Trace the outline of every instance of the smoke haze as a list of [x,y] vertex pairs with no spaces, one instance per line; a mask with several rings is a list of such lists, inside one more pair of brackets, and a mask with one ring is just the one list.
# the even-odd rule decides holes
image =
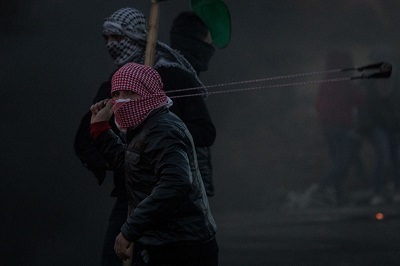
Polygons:
[[[2,228],[0,232],[0,265],[99,265],[102,242],[112,203],[110,196],[112,182],[109,175],[105,184],[99,187],[94,177],[81,164],[73,152],[73,138],[81,118],[88,109],[100,83],[110,75],[113,65],[107,52],[101,34],[103,19],[119,8],[127,6],[135,7],[147,15],[151,1],[135,0],[125,1],[31,0],[0,1],[1,62],[2,138],[0,208],[2,212]],[[315,85],[302,86],[212,95],[206,100],[217,129],[217,141],[212,149],[216,195],[210,202],[215,214],[232,211],[264,209],[280,203],[285,191],[303,189],[319,179],[329,162],[325,144],[318,127],[314,107]],[[217,51],[211,62],[208,72],[201,75],[203,82],[207,85],[323,70],[325,57],[332,49],[345,49],[353,53],[355,65],[370,64],[369,54],[377,49],[387,49],[395,67],[398,57],[400,19],[398,13],[400,2],[395,0],[381,1],[342,0],[338,1],[268,1],[262,0],[244,1],[224,0],[230,10],[232,22],[232,39],[227,48]],[[168,43],[168,33],[172,20],[178,12],[190,9],[189,1],[173,0],[160,3],[159,40]]]

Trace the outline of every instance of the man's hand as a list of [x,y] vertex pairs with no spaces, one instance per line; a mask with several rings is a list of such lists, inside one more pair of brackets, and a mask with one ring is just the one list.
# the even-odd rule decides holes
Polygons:
[[90,108],[92,114],[91,119],[91,124],[94,123],[98,122],[109,121],[111,117],[113,114],[111,101],[109,99],[105,99],[92,105]]
[[114,249],[118,257],[124,260],[130,259],[131,255],[128,249],[132,243],[125,239],[121,232],[119,234],[116,238],[115,242]]

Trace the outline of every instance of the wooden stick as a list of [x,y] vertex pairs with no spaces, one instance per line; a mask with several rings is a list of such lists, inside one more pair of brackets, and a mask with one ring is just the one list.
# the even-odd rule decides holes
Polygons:
[[[128,254],[130,254],[130,259],[123,261],[122,262],[122,266],[131,266],[133,254],[133,247],[134,243],[131,243],[130,247],[128,249]],[[128,218],[131,213],[131,209],[128,205]]]
[[151,0],[151,4],[150,11],[148,27],[148,34],[146,47],[145,54],[145,60],[144,64],[151,67],[154,65],[155,55],[155,51],[157,39],[158,30],[159,14],[159,5],[158,0]]

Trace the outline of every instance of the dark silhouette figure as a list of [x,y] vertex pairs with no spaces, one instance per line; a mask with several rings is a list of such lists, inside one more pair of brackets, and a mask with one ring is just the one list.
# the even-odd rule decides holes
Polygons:
[[[211,35],[206,25],[194,12],[187,11],[180,13],[174,20],[170,32],[170,42],[171,47],[177,50],[188,60],[195,70],[198,75],[203,72],[207,71],[209,62],[215,51],[212,41]],[[197,157],[203,182],[206,189],[207,194],[209,197],[214,195],[214,187],[210,147],[196,147]]]
[[[343,183],[348,173],[350,166],[359,155],[360,140],[355,130],[355,119],[359,107],[363,100],[363,95],[361,89],[352,82],[343,83],[333,82],[335,83],[323,83],[319,88],[317,98],[316,107],[322,131],[327,143],[331,161],[331,165],[327,173],[322,179],[319,192],[321,193],[323,199],[335,205],[342,205],[345,201]],[[329,54],[327,60],[326,65],[327,69],[337,69],[342,67],[353,66],[352,55],[346,52],[336,51]]]

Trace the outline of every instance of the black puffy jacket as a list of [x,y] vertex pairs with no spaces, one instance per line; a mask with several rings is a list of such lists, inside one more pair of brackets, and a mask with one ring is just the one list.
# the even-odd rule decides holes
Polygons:
[[[209,197],[214,194],[214,190],[212,180],[212,168],[209,147],[214,143],[216,136],[216,131],[205,102],[203,96],[197,96],[193,97],[189,97],[173,99],[173,105],[170,110],[181,118],[188,128],[193,138],[196,148],[200,171]],[[82,119],[75,136],[74,145],[75,152],[85,166],[95,174],[100,185],[106,176],[106,170],[111,170],[102,157],[95,148],[90,132],[90,118],[91,114],[90,110]],[[193,75],[176,67],[161,67],[157,69],[162,79],[165,91],[175,90],[199,87],[201,85]],[[125,196],[124,179],[113,171],[115,188],[113,190],[111,195],[120,197]],[[110,97],[111,81],[105,81],[99,88],[93,103]],[[110,123],[116,133],[119,131],[116,127],[112,118]],[[187,92],[171,94],[173,95],[182,94]]]
[[188,242],[200,242],[212,239],[216,231],[216,226],[210,211],[208,201],[199,171],[192,138],[185,124],[174,114],[164,107],[152,111],[145,121],[136,128],[127,130],[127,145],[126,147],[110,129],[102,133],[95,141],[96,146],[113,168],[121,174],[125,175],[129,204],[132,211],[127,221],[121,230],[125,238],[146,246],[160,246],[177,243]]

